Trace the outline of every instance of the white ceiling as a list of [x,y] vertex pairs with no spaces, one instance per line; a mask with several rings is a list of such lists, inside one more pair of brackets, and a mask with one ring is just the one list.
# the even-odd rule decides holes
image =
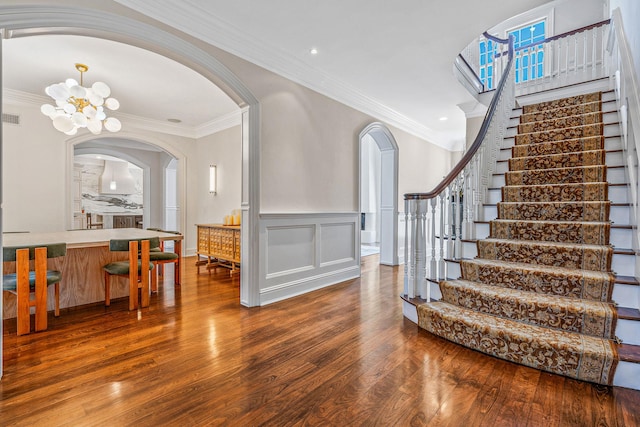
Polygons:
[[[171,118],[183,121],[179,126],[187,128],[197,128],[215,119],[238,111],[237,105],[216,86],[199,74],[181,64],[149,51],[121,43],[89,37],[57,35],[41,35],[3,40],[3,88],[43,97],[42,102],[54,103],[44,92],[45,86],[64,81],[70,77],[80,80],[79,72],[75,68],[75,63],[84,63],[90,68],[84,75],[84,85],[88,86],[97,81],[103,81],[111,87],[112,96],[120,101],[121,108],[113,116],[130,115],[165,123]],[[9,92],[9,98],[16,95]]]
[[[456,82],[452,72],[453,59],[476,36],[499,22],[549,1],[545,0],[521,0],[513,3],[500,0],[400,0],[278,0],[266,1],[244,0],[114,0],[142,13],[408,131],[448,148],[459,148],[465,136],[465,117],[458,105],[472,101],[472,97]],[[73,63],[84,62],[91,68],[85,75],[85,84],[100,80],[110,84],[113,94],[121,103],[121,113],[166,122],[170,118],[182,119],[184,127],[197,127],[238,110],[236,105],[210,82],[188,68],[153,53],[116,42],[73,36],[33,36],[3,41],[4,88],[44,96],[44,86],[78,76]],[[320,52],[314,56],[309,53],[312,47]]]

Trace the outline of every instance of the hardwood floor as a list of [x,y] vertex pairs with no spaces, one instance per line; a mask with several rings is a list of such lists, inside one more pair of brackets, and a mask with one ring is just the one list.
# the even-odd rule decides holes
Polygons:
[[4,376],[0,384],[0,425],[178,425],[286,426],[301,425],[343,426],[348,425],[418,426],[422,425],[507,426],[640,426],[640,391],[591,385],[503,361],[464,348],[427,333],[401,315],[402,268],[377,265],[378,256],[363,257],[363,277],[269,306],[248,309],[239,305],[239,274],[230,279],[228,269],[219,269],[216,273],[195,275],[194,258],[186,259],[182,286],[174,290],[171,267],[166,268],[164,282],[146,310],[127,312],[127,299],[115,300],[108,309],[100,305],[62,311],[60,319],[50,315],[48,331],[16,337],[14,320],[4,322]]

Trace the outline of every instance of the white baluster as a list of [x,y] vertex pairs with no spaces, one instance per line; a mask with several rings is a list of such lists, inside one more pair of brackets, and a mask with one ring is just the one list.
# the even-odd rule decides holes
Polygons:
[[444,279],[445,255],[444,249],[445,231],[445,219],[446,215],[444,206],[446,197],[446,193],[438,196],[440,206],[439,209],[439,220],[440,243],[437,275],[438,279]]
[[430,199],[431,211],[431,231],[430,235],[431,249],[431,256],[429,273],[429,277],[433,278],[437,278],[437,270],[436,247],[435,239],[436,235],[436,205],[437,201],[435,197],[434,199]]
[[427,275],[426,260],[427,225],[428,205],[427,200],[421,199],[417,201],[418,208],[417,211],[418,216],[417,221],[417,236],[416,259],[416,278],[417,292],[421,298],[426,299],[427,297],[427,288],[428,288],[426,280]]

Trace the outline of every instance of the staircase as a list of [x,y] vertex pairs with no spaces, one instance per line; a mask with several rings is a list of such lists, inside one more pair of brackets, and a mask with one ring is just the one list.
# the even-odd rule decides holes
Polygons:
[[[493,178],[502,186],[492,191],[502,197],[485,208],[494,220],[476,225],[477,230],[487,227],[488,237],[474,242],[465,242],[464,259],[450,261],[447,276],[461,278],[441,281],[432,296],[442,300],[417,305],[418,324],[423,328],[446,339],[503,359],[573,378],[601,384],[640,388],[640,380],[629,379],[629,374],[638,377],[639,360],[635,360],[640,344],[638,301],[638,285],[633,277],[635,270],[635,255],[631,248],[631,234],[626,196],[624,168],[618,167],[620,153],[614,136],[617,118],[611,119],[615,106],[612,93],[603,94],[599,92],[528,105],[522,108],[516,136],[507,139],[514,146],[502,151],[512,155],[502,161],[506,172]],[[616,335],[629,344],[615,344]],[[617,309],[614,300],[625,308]]]

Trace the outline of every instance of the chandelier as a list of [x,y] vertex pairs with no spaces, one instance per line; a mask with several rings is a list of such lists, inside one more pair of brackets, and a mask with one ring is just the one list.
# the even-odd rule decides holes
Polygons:
[[45,89],[45,93],[55,100],[55,105],[47,104],[42,105],[41,112],[51,118],[55,129],[69,135],[75,135],[79,128],[87,128],[92,134],[100,134],[103,127],[110,132],[118,132],[121,128],[121,122],[116,118],[106,116],[105,107],[110,110],[118,110],[119,102],[114,98],[109,97],[111,91],[108,85],[102,82],[96,82],[89,88],[83,87],[83,74],[88,71],[88,65],[78,63],[74,66],[80,73],[80,83],[71,78],[59,83],[50,85]]

